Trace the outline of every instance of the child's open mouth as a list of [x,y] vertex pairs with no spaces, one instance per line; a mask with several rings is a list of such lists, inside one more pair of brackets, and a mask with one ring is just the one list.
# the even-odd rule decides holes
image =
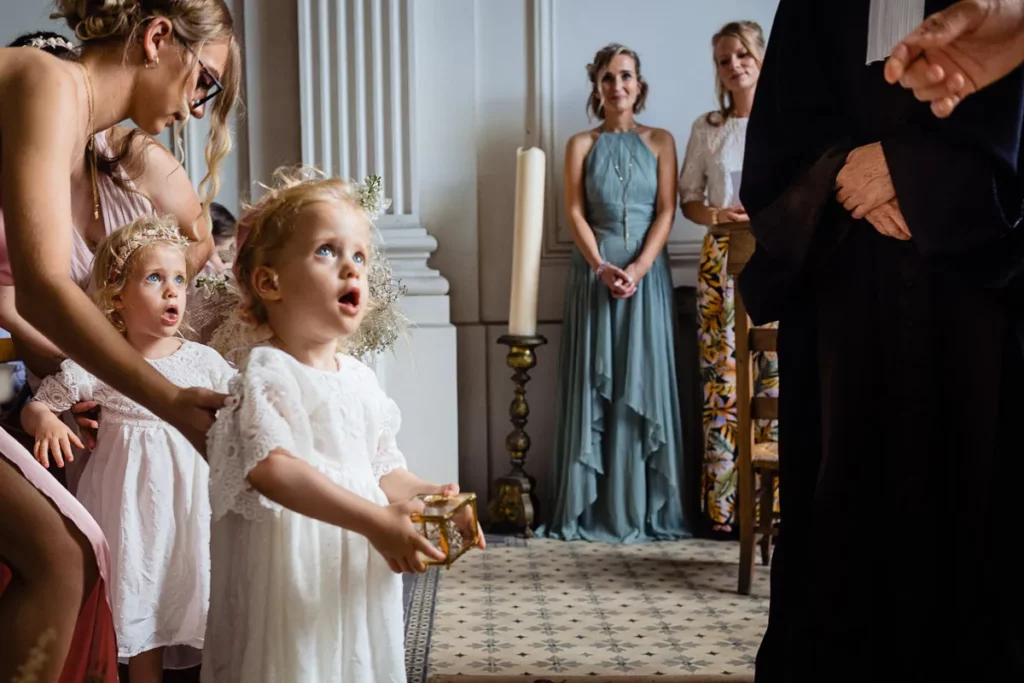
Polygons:
[[338,301],[343,313],[350,315],[355,315],[358,313],[361,296],[361,291],[357,288],[353,287],[342,294]]
[[161,317],[161,321],[163,325],[172,326],[178,324],[179,320],[179,313],[178,308],[175,304],[166,308]]

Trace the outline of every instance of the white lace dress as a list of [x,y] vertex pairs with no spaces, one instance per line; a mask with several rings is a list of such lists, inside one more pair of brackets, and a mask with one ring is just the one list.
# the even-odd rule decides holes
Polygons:
[[339,354],[339,371],[327,372],[310,368],[274,347],[256,347],[231,385],[228,405],[220,411],[209,437],[212,512],[212,587],[208,634],[202,668],[203,683],[380,683],[405,682],[401,580],[363,536],[289,511],[257,493],[246,480],[250,472],[276,448],[302,459],[337,484],[383,506],[389,502],[378,484],[381,476],[406,464],[395,440],[401,418],[397,407],[382,391],[373,372],[358,360]]
[[[208,466],[182,434],[149,411],[88,373],[74,361],[65,360],[58,374],[45,378],[34,398],[55,412],[68,410],[77,401],[94,400],[102,407],[96,447],[82,474],[76,496],[101,527],[110,545],[111,564],[110,591],[120,658],[127,658],[158,647],[178,646],[165,652],[165,665],[174,669],[199,664],[205,635],[209,592],[209,529]],[[208,347],[185,341],[179,350],[166,358],[150,360],[151,365],[174,384],[183,387],[201,387],[224,392],[235,371],[221,356]]]

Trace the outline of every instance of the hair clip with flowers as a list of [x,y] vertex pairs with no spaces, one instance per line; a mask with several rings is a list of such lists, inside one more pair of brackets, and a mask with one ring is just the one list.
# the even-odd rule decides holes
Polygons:
[[39,49],[52,48],[61,48],[73,52],[77,50],[74,44],[62,37],[57,36],[51,37],[47,37],[37,36],[29,41],[28,46]]

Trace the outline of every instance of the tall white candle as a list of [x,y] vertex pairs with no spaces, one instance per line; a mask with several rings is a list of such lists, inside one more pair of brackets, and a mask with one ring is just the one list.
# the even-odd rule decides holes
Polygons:
[[537,309],[543,224],[545,166],[545,153],[537,148],[524,149],[519,147],[517,154],[513,257],[509,321],[509,335],[533,336],[537,331]]

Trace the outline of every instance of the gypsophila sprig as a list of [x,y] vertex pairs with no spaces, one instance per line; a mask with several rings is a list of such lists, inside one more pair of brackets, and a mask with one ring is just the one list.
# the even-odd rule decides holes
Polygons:
[[372,221],[378,220],[386,211],[390,206],[391,200],[383,197],[383,185],[380,175],[370,175],[358,187],[358,199],[360,204],[363,209],[369,216]]
[[195,280],[196,290],[205,297],[221,294],[226,292],[228,288],[228,278],[223,275],[218,275],[210,276],[200,275]]

